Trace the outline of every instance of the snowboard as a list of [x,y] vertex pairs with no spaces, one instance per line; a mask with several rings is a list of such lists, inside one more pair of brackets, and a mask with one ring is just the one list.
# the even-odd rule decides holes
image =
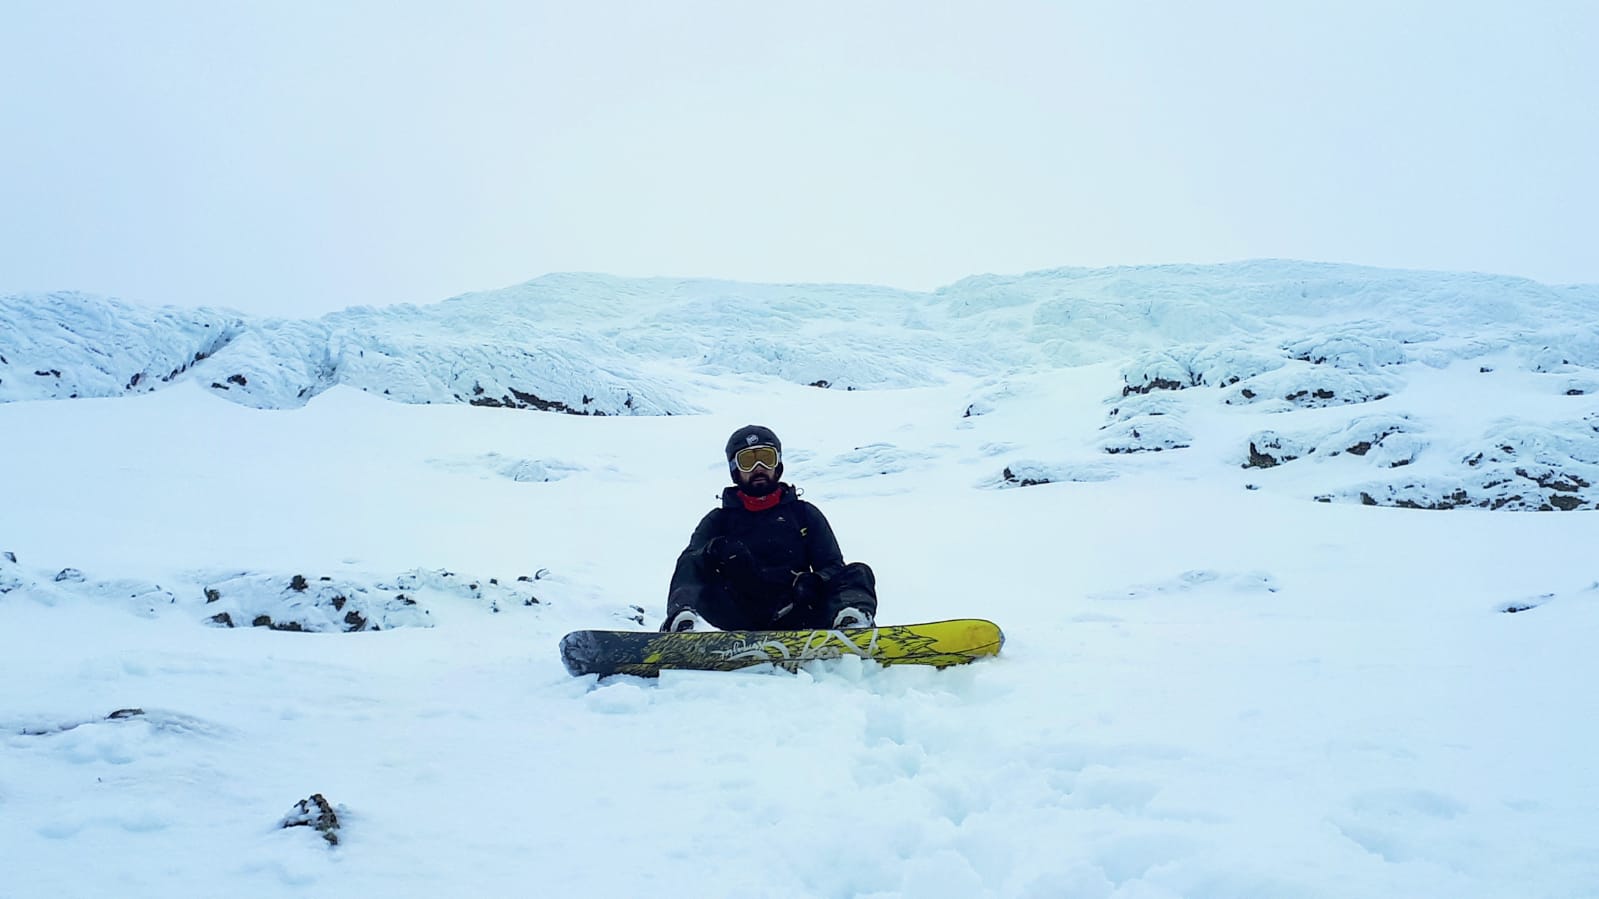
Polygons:
[[561,658],[572,676],[624,674],[651,678],[668,669],[728,671],[768,663],[792,671],[809,661],[855,655],[886,665],[913,664],[943,668],[998,654],[1003,643],[1003,633],[994,622],[978,619],[960,619],[925,623],[844,629],[661,632],[643,631],[581,630],[567,634],[560,642]]

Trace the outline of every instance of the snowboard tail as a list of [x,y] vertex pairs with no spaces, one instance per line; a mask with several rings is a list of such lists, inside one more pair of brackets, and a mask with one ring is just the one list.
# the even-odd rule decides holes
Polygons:
[[669,669],[726,671],[769,663],[792,671],[809,661],[855,655],[886,665],[913,664],[947,667],[998,654],[1005,638],[995,623],[979,619],[960,619],[917,624],[845,629],[743,631],[662,632],[585,630],[567,634],[560,643],[562,661],[573,676],[625,674],[652,678]]

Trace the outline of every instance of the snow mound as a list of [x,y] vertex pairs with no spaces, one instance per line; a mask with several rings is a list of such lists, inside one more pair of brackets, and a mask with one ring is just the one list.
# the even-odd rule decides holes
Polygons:
[[1116,479],[1120,473],[1112,466],[1096,463],[1052,463],[1023,459],[1010,462],[997,477],[983,481],[979,486],[990,488],[1025,487],[1064,482],[1102,482]]
[[311,580],[299,575],[240,574],[208,581],[204,589],[208,622],[221,627],[251,626],[299,632],[346,632],[387,630],[399,627],[432,627],[433,619],[425,600],[458,599],[495,613],[508,609],[541,605],[542,600],[531,589],[538,576],[523,576],[505,585],[496,578],[478,579],[443,570],[415,570],[390,579],[367,581],[346,577],[321,577]]
[[255,319],[208,310],[145,309],[116,300],[71,293],[0,297],[0,317],[13,326],[0,333],[0,401],[113,396],[148,391],[188,376],[227,400],[257,408],[297,408],[337,383],[411,403],[459,403],[595,415],[665,415],[697,411],[673,386],[623,361],[625,355],[598,345],[579,331],[540,333],[529,322],[450,313],[457,307],[353,309],[314,321]]
[[586,466],[561,460],[545,459],[509,459],[494,452],[482,457],[485,464],[489,465],[500,476],[519,483],[544,483],[557,481],[588,470]]
[[96,579],[75,568],[62,568],[53,575],[29,569],[18,562],[14,552],[0,553],[0,595],[27,598],[46,606],[70,605],[75,601],[120,606],[144,617],[153,617],[163,608],[178,603],[178,594],[154,582],[129,578]]
[[1321,458],[1333,458],[1346,453],[1362,457],[1379,466],[1392,468],[1410,464],[1427,444],[1411,432],[1419,429],[1419,424],[1406,415],[1381,414],[1360,416],[1331,430],[1296,434],[1285,434],[1272,430],[1259,431],[1249,437],[1247,458],[1241,465],[1245,468],[1270,468],[1319,453]]
[[906,449],[890,443],[876,443],[855,448],[851,451],[834,456],[826,465],[824,470],[828,477],[840,477],[848,479],[869,478],[903,473],[921,468],[926,463],[937,459],[933,453]]
[[210,582],[204,589],[208,622],[227,628],[249,626],[296,632],[346,632],[432,626],[430,612],[402,592],[383,592],[346,578],[320,577],[310,583],[302,576],[242,574]]
[[1566,373],[1583,369],[1590,370],[1599,369],[1599,334],[1592,328],[1593,306],[1590,306],[1585,320],[1579,322],[1578,327],[1544,333],[1539,341],[1521,341],[1518,345],[1518,352],[1525,367],[1530,371],[1544,373]]
[[1224,402],[1229,405],[1258,405],[1269,411],[1283,411],[1365,403],[1387,398],[1403,386],[1402,380],[1393,375],[1346,370],[1307,363],[1294,363],[1278,369],[1242,380],[1227,391]]
[[697,408],[680,399],[672,387],[629,366],[608,361],[615,358],[573,339],[550,337],[524,342],[512,339],[441,341],[433,337],[387,329],[361,334],[335,333],[338,382],[406,403],[455,403],[589,415],[662,415],[690,413]]
[[1193,436],[1182,424],[1171,416],[1163,414],[1137,414],[1104,427],[1103,434],[1094,444],[1100,451],[1110,454],[1123,454],[1149,452],[1159,452],[1190,447],[1193,442]]
[[1359,485],[1316,497],[1323,501],[1356,501],[1368,505],[1424,509],[1470,508],[1515,511],[1569,511],[1599,507],[1599,413],[1580,421],[1540,424],[1518,421],[1504,423],[1490,431],[1443,473],[1400,480]]
[[52,575],[26,569],[10,552],[0,554],[0,597],[26,598],[50,607],[88,601],[117,606],[147,618],[170,606],[190,610],[211,625],[224,628],[263,627],[281,631],[329,633],[388,630],[403,627],[433,627],[431,604],[448,603],[494,613],[512,609],[543,606],[546,601],[533,586],[549,574],[544,570],[503,583],[497,578],[475,578],[444,570],[413,570],[392,578],[374,579],[237,572],[221,574],[197,573],[166,586],[136,579],[94,579],[71,567]]
[[1124,382],[1123,395],[1146,394],[1155,390],[1175,390],[1203,386],[1228,386],[1281,367],[1286,363],[1281,354],[1255,350],[1243,350],[1225,346],[1189,346],[1143,353],[1123,366],[1121,372]]
[[241,318],[210,309],[142,308],[115,300],[73,292],[0,297],[0,364],[0,402],[61,398],[109,397],[149,391],[173,381],[226,346],[244,329]]
[[339,381],[336,361],[329,356],[329,331],[323,323],[310,321],[265,321],[253,324],[208,360],[203,373],[195,375],[212,391],[231,401],[255,408],[271,409],[298,408]]

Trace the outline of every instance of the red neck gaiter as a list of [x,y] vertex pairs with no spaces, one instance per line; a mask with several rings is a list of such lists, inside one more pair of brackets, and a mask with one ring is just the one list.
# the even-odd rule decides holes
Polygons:
[[774,507],[781,501],[783,494],[783,489],[780,485],[775,491],[762,497],[752,496],[739,489],[738,495],[742,503],[747,510],[753,512],[763,511]]

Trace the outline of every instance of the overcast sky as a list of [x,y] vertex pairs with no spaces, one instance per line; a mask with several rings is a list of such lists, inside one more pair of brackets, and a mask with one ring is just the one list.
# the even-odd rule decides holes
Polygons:
[[355,304],[426,302],[562,271],[935,287],[972,274],[1045,268],[1276,257],[1523,275],[1551,283],[1599,281],[1599,2],[1445,0],[975,2],[469,2],[6,0],[0,7],[0,291],[79,289],[151,304],[220,305],[261,313],[308,316]]

